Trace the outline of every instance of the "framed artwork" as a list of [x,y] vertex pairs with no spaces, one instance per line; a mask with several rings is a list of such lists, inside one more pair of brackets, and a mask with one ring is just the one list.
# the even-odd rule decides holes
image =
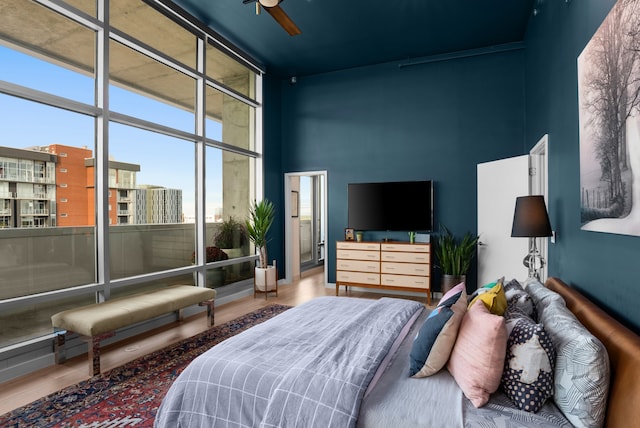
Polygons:
[[348,241],[353,241],[354,239],[354,229],[352,228],[345,228],[345,240]]
[[300,215],[298,213],[299,197],[299,192],[297,191],[291,191],[291,216],[292,218],[296,218]]
[[619,0],[578,57],[578,78],[580,145],[580,217],[582,230],[640,236],[640,201],[638,197],[640,189],[640,83],[640,48],[640,0]]

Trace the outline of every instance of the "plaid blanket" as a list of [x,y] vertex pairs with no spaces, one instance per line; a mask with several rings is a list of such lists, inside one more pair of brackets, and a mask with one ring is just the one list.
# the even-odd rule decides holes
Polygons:
[[377,300],[336,297],[321,297],[294,308],[221,343],[194,360],[176,380],[164,399],[155,421],[155,427],[191,427],[214,426],[239,427],[300,427],[355,426],[362,397],[377,368],[399,333],[415,312],[423,309],[420,303],[402,299],[384,298]]

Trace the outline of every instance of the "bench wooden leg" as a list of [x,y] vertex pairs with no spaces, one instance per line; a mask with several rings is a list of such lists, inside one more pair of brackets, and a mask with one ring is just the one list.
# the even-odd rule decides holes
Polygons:
[[208,327],[212,327],[213,326],[215,321],[214,312],[214,299],[202,302],[199,303],[199,306],[207,306],[207,323]]

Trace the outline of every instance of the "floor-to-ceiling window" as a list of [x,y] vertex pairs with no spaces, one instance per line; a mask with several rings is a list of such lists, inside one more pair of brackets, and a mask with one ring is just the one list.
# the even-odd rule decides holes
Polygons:
[[260,71],[185,19],[177,17],[158,0],[87,0],[47,1],[3,0],[0,4],[0,224],[0,349],[51,334],[50,316],[61,309],[179,283],[205,286],[206,271],[226,271],[225,280],[209,286],[222,287],[251,277],[252,250],[246,241],[224,261],[205,259],[205,247],[213,246],[225,219],[234,218],[241,226],[260,185],[255,173],[259,159]]

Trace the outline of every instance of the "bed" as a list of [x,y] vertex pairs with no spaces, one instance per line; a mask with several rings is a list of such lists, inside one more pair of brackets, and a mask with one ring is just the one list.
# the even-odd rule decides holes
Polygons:
[[[160,406],[155,423],[156,427],[199,427],[203,426],[254,427],[416,427],[421,426],[444,427],[480,426],[485,427],[523,427],[592,425],[589,419],[579,420],[549,398],[536,413],[517,409],[501,389],[491,394],[488,402],[477,408],[466,396],[449,370],[445,368],[425,378],[416,379],[408,375],[408,362],[416,335],[432,312],[420,304],[406,299],[384,298],[377,300],[327,296],[315,299],[292,309],[221,343],[194,360],[175,381]],[[531,285],[541,297],[540,308],[548,298],[547,292],[562,296],[567,307],[606,349],[607,389],[590,388],[584,395],[593,389],[605,395],[597,424],[610,427],[627,426],[626,422],[640,419],[640,395],[635,384],[640,375],[640,339],[559,279],[550,278],[545,285]]]

